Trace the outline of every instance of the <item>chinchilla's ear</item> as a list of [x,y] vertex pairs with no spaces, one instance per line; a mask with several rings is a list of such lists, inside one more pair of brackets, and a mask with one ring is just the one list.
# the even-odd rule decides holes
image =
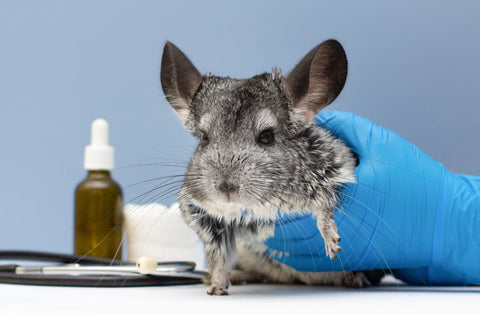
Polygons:
[[314,115],[334,100],[341,91],[345,83],[347,74],[347,61],[345,53],[341,45],[338,41],[330,39],[317,46],[308,53],[297,65],[291,72],[286,79],[286,86],[294,102],[294,112],[296,116],[310,122]]
[[174,45],[167,41],[164,47],[161,68],[161,82],[164,93],[168,101],[174,109],[184,124],[186,121],[190,113],[190,107],[192,99],[196,92],[202,80],[202,76],[199,72],[183,53]]

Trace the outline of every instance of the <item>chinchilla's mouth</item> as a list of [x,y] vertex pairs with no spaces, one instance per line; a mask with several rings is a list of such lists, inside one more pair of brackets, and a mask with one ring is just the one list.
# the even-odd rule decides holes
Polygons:
[[218,198],[220,203],[231,204],[237,205],[240,206],[244,206],[241,201],[241,200],[239,196],[237,193],[219,193]]
[[241,204],[233,203],[223,203],[223,204],[215,202],[216,203],[211,202],[201,203],[196,201],[190,198],[187,202],[199,208],[207,214],[230,221],[244,221],[273,222],[277,220],[280,214],[279,210],[269,210],[257,208],[246,207]]

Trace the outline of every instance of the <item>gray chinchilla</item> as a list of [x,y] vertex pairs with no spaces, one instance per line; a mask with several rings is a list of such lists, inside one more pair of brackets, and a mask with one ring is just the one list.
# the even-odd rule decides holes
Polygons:
[[208,293],[215,295],[226,295],[230,280],[234,283],[265,280],[283,283],[303,282],[309,284],[328,284],[354,286],[365,286],[370,284],[365,273],[333,272],[319,273],[298,271],[274,260],[268,255],[262,241],[273,235],[274,223],[279,213],[312,213],[317,219],[317,225],[325,242],[326,254],[334,260],[340,250],[339,238],[333,216],[343,183],[355,182],[354,173],[356,158],[347,146],[324,129],[315,125],[314,115],[334,100],[343,88],[347,74],[347,59],[341,44],[334,40],[327,40],[310,51],[286,77],[276,70],[246,79],[235,79],[208,74],[203,76],[177,47],[169,42],[165,43],[161,67],[161,83],[167,99],[189,131],[198,139],[199,143],[190,161],[178,199],[184,218],[203,240],[212,280]]

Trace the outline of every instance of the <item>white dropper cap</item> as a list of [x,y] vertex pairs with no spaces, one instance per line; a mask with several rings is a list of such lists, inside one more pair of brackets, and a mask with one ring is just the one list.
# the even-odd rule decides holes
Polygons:
[[97,119],[92,123],[91,130],[91,144],[85,147],[84,164],[84,168],[87,170],[105,170],[109,171],[114,169],[114,151],[113,147],[109,145],[109,135],[108,124],[105,120],[101,119]]

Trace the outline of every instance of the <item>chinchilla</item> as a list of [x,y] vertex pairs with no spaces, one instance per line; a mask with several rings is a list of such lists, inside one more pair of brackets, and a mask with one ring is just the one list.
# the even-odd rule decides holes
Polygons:
[[276,70],[246,79],[235,79],[207,74],[203,76],[177,47],[168,41],[164,47],[161,68],[161,83],[167,99],[185,126],[198,140],[198,145],[190,161],[178,199],[183,216],[203,241],[211,275],[211,286],[207,293],[214,295],[226,295],[229,283],[263,281],[286,283],[327,284],[365,287],[370,284],[364,272],[300,272],[275,260],[268,254],[262,241],[273,235],[275,219],[279,219],[279,215],[295,213],[312,213],[317,220],[317,225],[325,243],[326,254],[333,260],[339,251],[339,238],[333,216],[343,183],[355,182],[354,170],[356,163],[356,157],[343,142],[315,124],[314,115],[334,100],[343,88],[347,74],[347,59],[341,44],[335,40],[327,40],[310,51],[287,76]]

